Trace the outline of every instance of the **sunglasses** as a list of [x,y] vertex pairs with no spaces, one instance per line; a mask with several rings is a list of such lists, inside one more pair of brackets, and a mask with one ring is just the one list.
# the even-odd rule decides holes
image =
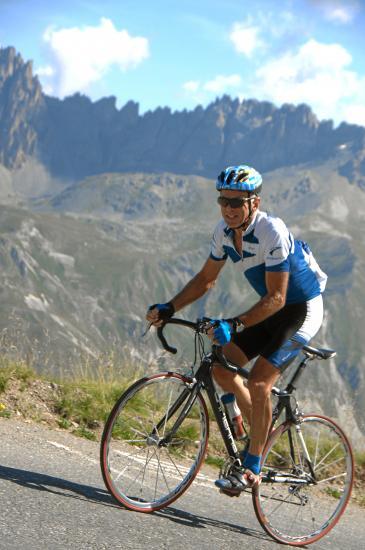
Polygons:
[[217,202],[220,206],[225,207],[229,206],[234,209],[241,208],[242,208],[245,203],[251,201],[251,200],[256,197],[242,198],[229,198],[221,196],[217,197]]

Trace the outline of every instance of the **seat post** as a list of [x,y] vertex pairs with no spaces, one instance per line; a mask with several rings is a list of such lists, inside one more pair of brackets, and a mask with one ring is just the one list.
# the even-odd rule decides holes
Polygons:
[[304,369],[306,366],[308,361],[312,359],[311,357],[307,356],[300,362],[300,363],[294,373],[286,388],[287,393],[292,393],[296,388],[297,383],[302,374]]

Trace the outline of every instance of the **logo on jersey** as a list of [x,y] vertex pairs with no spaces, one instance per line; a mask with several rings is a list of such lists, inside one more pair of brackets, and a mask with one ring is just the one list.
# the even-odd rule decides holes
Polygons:
[[280,250],[283,248],[280,246],[276,247],[274,247],[271,251],[270,249],[269,255],[273,257],[276,250]]

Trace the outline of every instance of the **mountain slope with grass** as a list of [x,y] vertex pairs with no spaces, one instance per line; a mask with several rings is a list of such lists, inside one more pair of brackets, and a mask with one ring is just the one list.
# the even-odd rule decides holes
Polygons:
[[[166,174],[107,174],[89,178],[47,198],[29,201],[22,206],[0,206],[0,258],[3,280],[2,291],[3,305],[0,321],[3,349],[28,357],[38,371],[70,373],[86,360],[94,366],[107,354],[134,361],[146,369],[171,366],[180,370],[188,367],[193,357],[191,333],[170,329],[170,339],[179,349],[178,358],[163,356],[158,359],[160,348],[152,333],[143,339],[145,309],[149,304],[171,298],[200,268],[208,255],[211,235],[219,216],[213,182],[204,178]],[[362,314],[364,303],[365,244],[362,237],[365,223],[365,192],[339,174],[338,166],[346,161],[346,151],[340,158],[319,164],[312,163],[266,173],[262,209],[283,217],[298,237],[308,241],[321,266],[330,275],[325,298],[326,319],[314,343],[324,347],[334,347],[339,353],[333,361],[313,365],[300,390],[312,406],[340,419],[358,438],[364,429],[365,393],[365,352],[362,331]],[[222,276],[212,290],[199,301],[181,313],[192,320],[199,316],[232,316],[249,307],[257,297],[227,263]]]

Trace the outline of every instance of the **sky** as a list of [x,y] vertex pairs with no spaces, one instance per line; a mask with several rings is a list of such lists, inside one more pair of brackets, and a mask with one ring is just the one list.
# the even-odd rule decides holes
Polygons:
[[38,75],[45,93],[61,98],[80,92],[95,101],[105,96],[116,96],[118,109],[130,100],[140,103],[140,113],[166,106],[172,110],[193,109],[198,105],[205,106],[226,94],[233,98],[267,100],[279,107],[285,103],[308,104],[320,120],[333,119],[336,125],[343,121],[365,125],[365,0],[102,0],[64,0],[57,2],[46,0],[0,0],[0,47],[14,46],[25,61],[32,60],[34,72]]

